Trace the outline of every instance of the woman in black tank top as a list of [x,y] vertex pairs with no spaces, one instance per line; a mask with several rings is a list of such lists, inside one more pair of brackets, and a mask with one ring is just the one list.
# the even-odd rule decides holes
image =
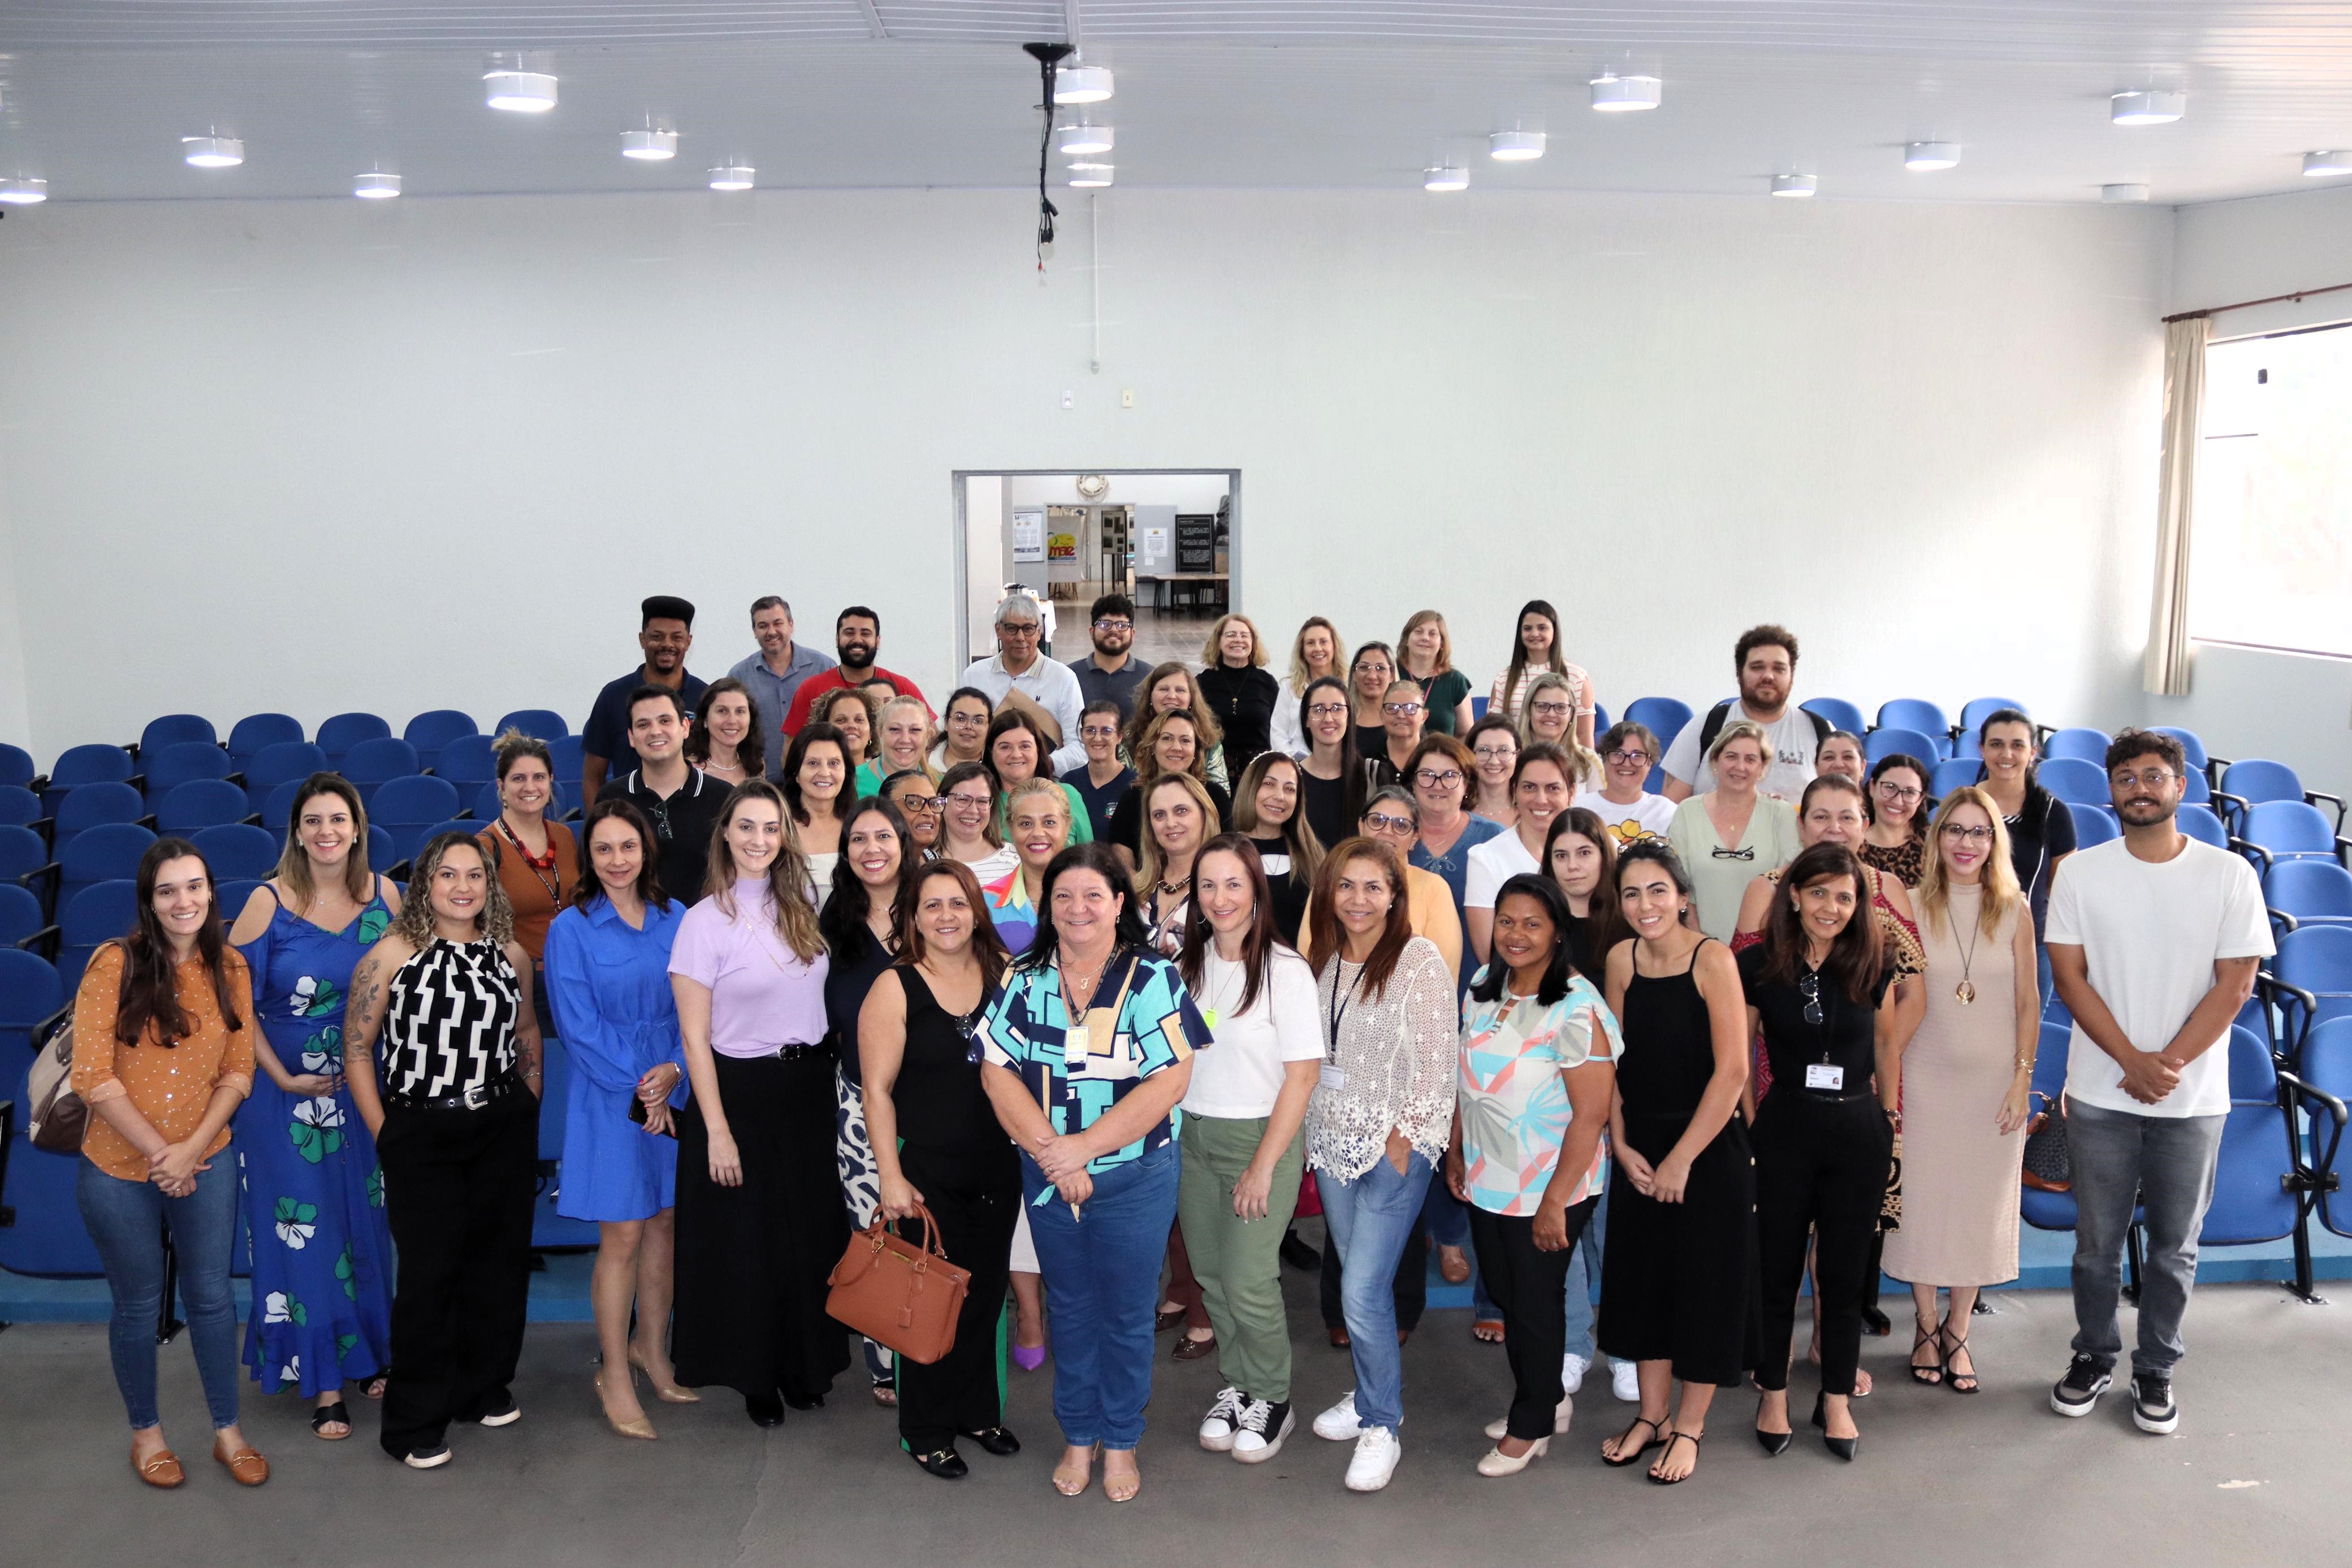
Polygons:
[[880,1183],[879,1215],[900,1221],[910,1240],[921,1237],[916,1205],[929,1208],[950,1261],[971,1270],[951,1350],[930,1366],[897,1356],[901,1445],[928,1473],[950,1479],[968,1473],[954,1439],[964,1435],[995,1456],[1019,1452],[1019,1442],[1002,1422],[998,1321],[1004,1309],[1012,1240],[1023,1194],[1017,1155],[983,1090],[972,1029],[993,994],[1007,960],[974,874],[962,862],[942,859],[921,869],[898,904],[898,963],[876,980],[860,1013],[858,1037],[866,1118]]
[[[1653,1446],[1664,1449],[1649,1471],[1651,1480],[1672,1485],[1692,1473],[1715,1388],[1738,1384],[1754,1364],[1756,1247],[1754,1162],[1738,1108],[1748,1073],[1748,1032],[1738,970],[1727,949],[1696,928],[1691,883],[1670,847],[1644,841],[1622,852],[1612,886],[1594,894],[1616,897],[1634,939],[1617,943],[1604,959],[1606,998],[1621,1019],[1623,1041],[1611,1136],[1619,1169],[1611,1183],[1597,1335],[1601,1351],[1638,1364],[1641,1412],[1625,1432],[1602,1446],[1605,1463],[1630,1466]],[[1685,1383],[1679,1408],[1668,1415],[1674,1379]]]

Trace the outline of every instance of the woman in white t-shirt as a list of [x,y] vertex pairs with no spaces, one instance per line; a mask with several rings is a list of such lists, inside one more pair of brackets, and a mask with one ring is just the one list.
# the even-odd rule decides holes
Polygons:
[[1677,803],[1646,789],[1648,775],[1660,760],[1664,748],[1655,734],[1643,726],[1626,719],[1612,726],[1604,735],[1600,748],[1602,788],[1578,794],[1572,806],[1590,810],[1602,821],[1619,849],[1643,839],[1664,840],[1670,829]]
[[1182,1106],[1179,1216],[1192,1265],[1214,1331],[1223,1385],[1198,1432],[1202,1446],[1251,1464],[1273,1458],[1293,1426],[1290,1348],[1279,1276],[1278,1250],[1295,1206],[1304,1166],[1303,1122],[1323,1056],[1313,971],[1275,931],[1269,887],[1257,852],[1245,835],[1226,832],[1210,841],[1196,859],[1179,968],[1212,1033],[1214,1048],[1199,1052]]
[[1538,744],[1519,751],[1511,782],[1516,818],[1512,831],[1488,840],[1469,852],[1463,905],[1465,932],[1475,960],[1465,967],[1474,970],[1487,959],[1496,892],[1512,875],[1538,873],[1550,821],[1568,808],[1574,792],[1575,768],[1567,755],[1555,746]]

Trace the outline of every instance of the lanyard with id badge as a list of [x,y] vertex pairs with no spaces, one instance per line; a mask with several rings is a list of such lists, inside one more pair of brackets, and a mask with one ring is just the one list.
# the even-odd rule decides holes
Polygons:
[[1801,977],[1798,982],[1799,992],[1805,998],[1804,1018],[1820,1032],[1822,1048],[1822,1061],[1806,1064],[1803,1086],[1808,1090],[1832,1093],[1843,1092],[1844,1067],[1831,1063],[1831,1036],[1821,994],[1819,973],[1813,970]]
[[1354,1000],[1364,971],[1360,966],[1356,980],[1349,985],[1343,998],[1339,984],[1340,971],[1345,967],[1345,959],[1337,959],[1334,967],[1331,1000],[1327,1011],[1327,1046],[1325,1057],[1318,1074],[1318,1087],[1335,1093],[1344,1091],[1347,1071],[1336,1062],[1339,1030],[1348,1008]]

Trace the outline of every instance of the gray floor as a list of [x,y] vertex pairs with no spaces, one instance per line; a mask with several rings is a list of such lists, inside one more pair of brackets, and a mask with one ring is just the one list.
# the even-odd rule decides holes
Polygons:
[[[27,1325],[0,1333],[0,1521],[11,1563],[445,1564],[1017,1563],[1028,1568],[1109,1563],[1376,1563],[1835,1564],[1863,1561],[1995,1568],[2127,1557],[2133,1568],[2157,1564],[2326,1563],[2352,1550],[2343,1459],[2352,1440],[2352,1289],[2329,1308],[2303,1307],[2270,1285],[2202,1290],[2193,1309],[2181,1433],[2166,1440],[2137,1434],[2119,1396],[2081,1422],[2051,1416],[2043,1397],[2073,1328],[2066,1298],[2054,1292],[2003,1293],[1974,1332],[1987,1391],[1971,1400],[1909,1385],[1897,1369],[1906,1340],[1865,1342],[1880,1391],[1859,1406],[1864,1451],[1851,1468],[1830,1458],[1806,1428],[1788,1455],[1768,1461],[1747,1437],[1752,1396],[1723,1396],[1697,1479],[1671,1491],[1601,1466],[1594,1447],[1628,1415],[1596,1380],[1555,1457],[1508,1480],[1476,1478],[1481,1427],[1506,1401],[1503,1355],[1470,1343],[1465,1312],[1433,1312],[1407,1350],[1406,1458],[1387,1492],[1360,1498],[1340,1489],[1346,1450],[1300,1429],[1276,1460],[1253,1470],[1197,1448],[1191,1430],[1217,1385],[1213,1363],[1159,1364],[1142,1497],[1114,1511],[1096,1488],[1076,1501],[1053,1493],[1048,1373],[1016,1375],[1009,1419],[1031,1448],[1009,1461],[972,1453],[973,1476],[957,1484],[928,1479],[894,1448],[892,1417],[845,1385],[827,1408],[758,1433],[730,1396],[681,1410],[653,1405],[660,1442],[625,1442],[604,1430],[590,1387],[593,1335],[585,1325],[533,1328],[519,1389],[526,1417],[514,1428],[455,1433],[456,1462],[429,1475],[403,1471],[375,1449],[373,1408],[357,1407],[358,1433],[340,1446],[314,1441],[295,1399],[248,1399],[246,1429],[278,1466],[267,1489],[244,1494],[205,1458],[201,1398],[184,1344],[164,1351],[166,1418],[192,1475],[179,1493],[152,1492],[134,1480],[99,1327]],[[1308,1276],[1286,1275],[1298,1350],[1297,1396],[1307,1416],[1349,1385],[1347,1357],[1324,1348]],[[1801,1369],[1794,1387],[1801,1414],[1813,1383]]]

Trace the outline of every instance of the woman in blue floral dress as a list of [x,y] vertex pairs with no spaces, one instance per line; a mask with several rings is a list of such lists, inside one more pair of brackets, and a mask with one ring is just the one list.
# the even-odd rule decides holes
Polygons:
[[398,907],[398,890],[367,868],[365,813],[352,786],[336,775],[317,774],[297,794],[278,874],[253,894],[230,933],[250,967],[264,1040],[257,1042],[256,1083],[235,1121],[243,1214],[252,1246],[252,1305],[245,1359],[266,1393],[295,1386],[313,1400],[312,1429],[322,1438],[339,1441],[352,1431],[341,1385],[353,1379],[379,1397],[388,1360],[392,1251],[377,1153],[343,1083],[341,1038],[347,987],[357,962],[388,926]]

